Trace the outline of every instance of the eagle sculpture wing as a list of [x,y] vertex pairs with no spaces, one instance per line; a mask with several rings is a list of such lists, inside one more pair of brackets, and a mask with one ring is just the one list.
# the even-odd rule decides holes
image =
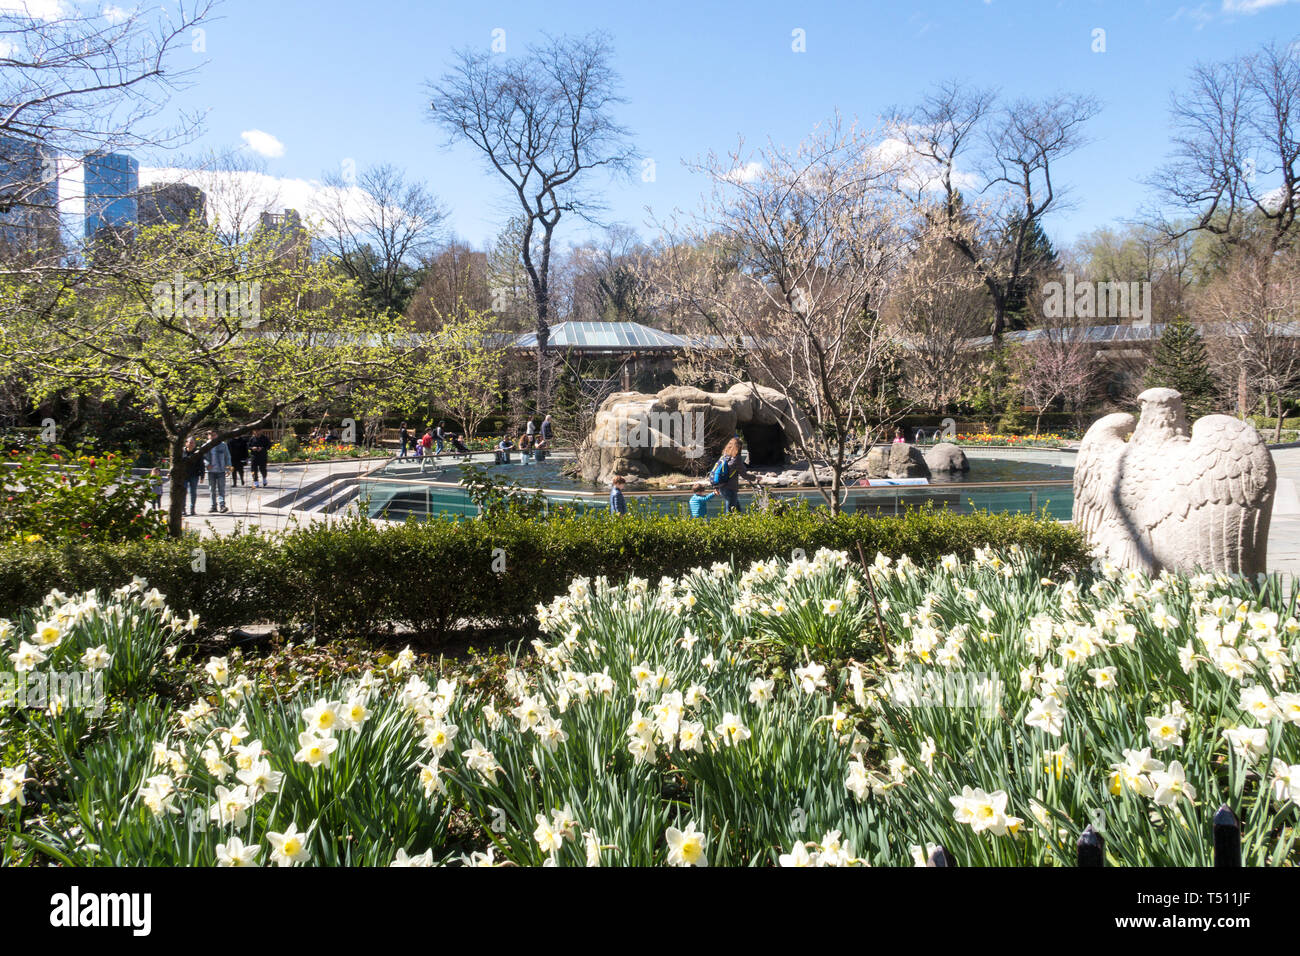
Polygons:
[[[1127,448],[1126,440],[1135,428],[1135,416],[1125,413],[1106,415],[1092,425],[1083,438],[1077,456],[1074,477],[1073,523],[1091,542],[1115,541],[1114,535],[1100,533],[1103,529],[1113,527],[1120,521],[1117,504],[1113,497],[1116,493],[1119,464]],[[1101,554],[1118,561],[1122,555]]]
[[1220,570],[1251,576],[1266,569],[1266,548],[1277,474],[1270,451],[1254,427],[1229,416],[1212,414],[1194,422],[1190,440],[1168,443],[1164,461],[1147,463],[1160,469],[1164,475],[1162,493],[1149,496],[1143,508],[1153,553],[1161,566]]

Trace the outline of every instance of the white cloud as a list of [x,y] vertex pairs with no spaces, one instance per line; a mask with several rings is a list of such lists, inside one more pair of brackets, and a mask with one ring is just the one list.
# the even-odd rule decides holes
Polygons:
[[752,161],[734,168],[725,174],[724,178],[729,181],[739,183],[746,183],[756,181],[763,172],[763,165],[756,161]]
[[0,0],[0,14],[25,17],[30,19],[44,21],[52,21],[64,16],[69,12],[66,4],[59,0]]
[[285,152],[285,146],[275,136],[261,130],[254,129],[241,132],[240,136],[249,150],[264,157],[275,158],[283,156]]
[[[250,228],[261,211],[279,212],[288,209],[295,209],[306,222],[323,229],[322,212],[326,208],[334,210],[341,204],[350,217],[360,217],[370,202],[365,193],[356,187],[339,190],[317,180],[274,176],[256,171],[223,171],[174,168],[140,167],[140,184],[183,182],[199,187],[208,196],[207,215],[210,220],[216,217],[223,219],[227,227]],[[234,219],[245,220],[235,224]]]
[[130,18],[131,13],[123,8],[112,4],[108,4],[103,8],[102,13],[106,20],[113,24],[118,24],[123,22]]
[[[942,189],[941,175],[942,169],[935,161],[918,153],[902,138],[895,136],[888,136],[872,149],[875,155],[882,163],[901,166],[901,181],[904,186],[915,192],[930,192]],[[953,168],[952,183],[960,190],[967,191],[977,187],[979,181],[975,175]]]
[[1271,7],[1281,6],[1295,1],[1293,0],[1222,0],[1222,12],[1226,14],[1242,14],[1251,15]]

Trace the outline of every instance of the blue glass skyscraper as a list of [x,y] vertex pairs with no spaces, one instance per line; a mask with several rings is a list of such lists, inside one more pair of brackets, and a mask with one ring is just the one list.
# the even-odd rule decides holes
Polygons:
[[15,136],[3,135],[0,139],[0,244],[9,249],[35,250],[49,248],[58,241],[58,199],[57,166],[53,152],[36,143]]
[[139,163],[133,157],[119,153],[93,153],[85,155],[84,164],[85,198],[85,235],[89,240],[103,229],[125,229],[134,227],[138,219]]

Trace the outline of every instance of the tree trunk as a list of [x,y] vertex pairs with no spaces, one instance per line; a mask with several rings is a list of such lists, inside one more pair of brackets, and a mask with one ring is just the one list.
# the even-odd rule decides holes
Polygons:
[[1281,395],[1275,395],[1275,401],[1276,421],[1274,433],[1274,443],[1280,443],[1282,433],[1284,408]]
[[184,456],[185,438],[172,440],[170,451],[170,470],[168,516],[168,532],[171,537],[178,538],[183,535],[183,520],[187,491],[186,484],[183,477],[185,469]]

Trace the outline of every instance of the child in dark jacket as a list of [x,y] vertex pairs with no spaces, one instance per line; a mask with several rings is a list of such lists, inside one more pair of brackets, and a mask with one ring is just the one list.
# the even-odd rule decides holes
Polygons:
[[627,514],[627,505],[623,490],[625,483],[625,479],[622,475],[617,475],[612,479],[610,498],[610,510],[612,514],[623,515]]

